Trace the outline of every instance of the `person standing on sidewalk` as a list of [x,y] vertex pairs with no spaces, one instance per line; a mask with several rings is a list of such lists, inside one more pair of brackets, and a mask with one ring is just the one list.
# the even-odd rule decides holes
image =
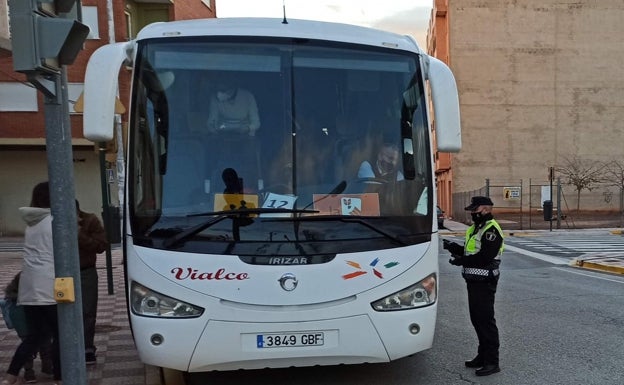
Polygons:
[[18,375],[24,364],[34,357],[39,347],[51,337],[52,341],[51,353],[53,368],[53,375],[56,383],[60,383],[61,377],[58,332],[57,305],[54,295],[55,270],[54,265],[52,224],[52,217],[50,209],[50,195],[48,182],[43,182],[36,185],[33,190],[30,207],[21,207],[19,211],[27,224],[24,235],[24,239],[22,268],[19,283],[17,304],[23,306],[29,333],[19,345],[13,356],[2,385],[12,385],[18,382]]
[[85,356],[85,361],[87,365],[96,364],[96,348],[94,342],[97,313],[98,293],[98,276],[96,268],[96,264],[97,254],[104,252],[107,246],[107,239],[105,230],[98,217],[94,214],[85,212],[81,210],[78,200],[76,200],[76,205],[78,225],[78,243],[80,266],[82,303],[84,332]]
[[477,355],[474,359],[465,362],[465,366],[471,368],[478,368],[475,373],[478,376],[485,376],[500,372],[499,359],[499,335],[494,312],[495,295],[500,274],[499,268],[501,255],[504,249],[503,232],[500,226],[494,219],[492,213],[493,203],[489,197],[481,196],[475,196],[465,210],[470,211],[473,223],[467,230],[464,246],[443,239],[443,247],[451,252],[452,258],[448,261],[453,265],[462,266],[462,275],[467,284],[469,315],[479,341]]
[[[12,323],[10,328],[14,328],[21,340],[23,340],[28,336],[29,332],[24,311],[23,306],[17,306],[19,282],[21,272],[18,272],[9,284],[5,287],[5,301],[11,301],[14,305],[8,315],[9,321],[5,316],[5,321]],[[41,372],[49,375],[53,374],[52,363],[50,355],[50,351],[51,340],[47,341],[38,349],[41,362]],[[23,378],[26,383],[32,383],[37,382],[37,377],[34,368],[34,356],[29,359],[23,364],[24,373]]]

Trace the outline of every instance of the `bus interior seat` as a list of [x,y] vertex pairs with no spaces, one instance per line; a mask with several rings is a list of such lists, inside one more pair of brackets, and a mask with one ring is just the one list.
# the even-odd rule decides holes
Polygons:
[[167,172],[163,177],[163,207],[176,207],[200,204],[203,197],[204,175],[204,168],[205,164],[203,147],[199,138],[192,139],[187,137],[186,139],[177,139],[171,140],[168,146],[167,159]]
[[358,170],[363,161],[371,161],[374,156],[374,149],[373,140],[369,129],[362,125],[363,130],[359,130],[357,125],[352,124],[342,127],[339,131],[342,135],[335,141],[334,150],[334,158],[336,159],[335,174],[337,180],[350,180],[357,179]]

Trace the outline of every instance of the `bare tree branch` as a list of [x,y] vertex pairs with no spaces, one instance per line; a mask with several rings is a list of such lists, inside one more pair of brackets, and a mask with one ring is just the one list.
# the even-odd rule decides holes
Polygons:
[[569,184],[574,186],[577,193],[577,212],[580,208],[580,197],[581,191],[585,189],[590,191],[598,184],[599,184],[605,180],[605,164],[601,162],[597,161],[582,159],[576,155],[569,158],[565,157],[563,159],[563,164],[554,168],[565,180]]
[[624,163],[617,160],[604,164],[604,170],[603,174],[604,178],[603,183],[609,186],[617,187],[621,190],[624,189]]
[[617,160],[613,160],[605,165],[605,178],[604,183],[609,186],[613,186],[619,188],[619,196],[620,218],[620,227],[624,226],[624,163]]

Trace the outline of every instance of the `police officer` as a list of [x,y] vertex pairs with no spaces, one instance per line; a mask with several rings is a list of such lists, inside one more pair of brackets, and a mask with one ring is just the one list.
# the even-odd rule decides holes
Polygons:
[[465,366],[471,368],[478,368],[475,373],[478,376],[486,376],[499,372],[499,334],[494,315],[494,305],[498,279],[500,274],[499,270],[500,258],[504,248],[503,233],[499,225],[493,218],[492,211],[493,203],[489,197],[481,196],[475,196],[465,210],[470,211],[473,223],[467,230],[464,246],[443,239],[443,247],[451,252],[452,257],[448,262],[454,265],[462,266],[462,275],[467,284],[468,300],[470,318],[477,335],[479,344],[477,356],[473,359],[465,362]]

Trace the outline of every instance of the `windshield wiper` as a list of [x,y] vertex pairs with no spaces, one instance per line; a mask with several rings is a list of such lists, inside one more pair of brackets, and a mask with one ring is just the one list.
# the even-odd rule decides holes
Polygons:
[[359,217],[355,216],[346,216],[327,215],[323,216],[311,216],[305,217],[283,218],[273,218],[269,220],[274,221],[293,221],[297,223],[307,221],[307,222],[320,221],[338,221],[348,223],[356,223],[360,224],[389,239],[403,246],[407,246],[408,244],[397,237],[393,235],[386,232],[380,228],[366,221]]
[[305,213],[317,213],[320,211],[314,210],[308,210],[276,208],[243,208],[232,210],[200,213],[187,215],[187,217],[208,216],[215,217],[180,232],[168,238],[163,241],[163,247],[168,248],[173,247],[206,229],[228,218],[245,218],[250,219],[249,215],[269,213],[294,213],[298,214]]
[[362,219],[357,217],[350,216],[348,217],[341,217],[340,220],[342,222],[353,223],[357,223],[362,225],[370,229],[403,246],[409,245],[396,236],[388,233],[376,226]]
[[210,212],[191,214],[187,215],[187,217],[208,216],[239,216],[239,217],[251,214],[278,213],[293,213],[297,214],[304,213],[318,213],[318,210],[302,209],[274,208],[240,208],[238,209],[222,211]]

